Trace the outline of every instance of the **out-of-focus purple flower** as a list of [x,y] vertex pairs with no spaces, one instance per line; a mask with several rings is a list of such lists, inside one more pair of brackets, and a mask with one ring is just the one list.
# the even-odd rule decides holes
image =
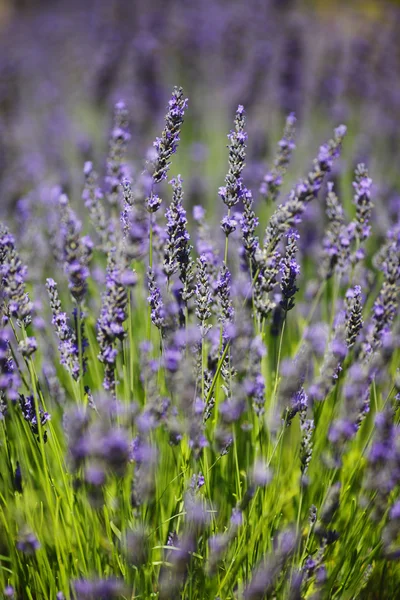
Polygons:
[[36,351],[38,347],[37,343],[36,338],[32,337],[27,337],[19,342],[18,347],[22,355],[22,356],[27,357],[26,358],[31,356]]
[[107,579],[86,579],[76,580],[72,582],[72,587],[75,594],[79,600],[112,600],[120,598],[126,589],[124,583],[120,580],[113,578]]
[[205,255],[201,255],[197,261],[197,283],[195,291],[196,315],[201,323],[200,328],[203,336],[205,336],[210,327],[205,324],[211,315],[212,296],[209,278],[207,272],[207,259]]
[[32,555],[36,553],[40,548],[40,544],[36,536],[31,532],[26,532],[19,535],[16,546],[19,551],[23,553],[28,555]]
[[85,184],[82,195],[82,198],[89,212],[90,217],[97,234],[100,238],[103,247],[106,247],[108,234],[107,229],[107,220],[103,204],[103,194],[100,188],[97,184],[98,176],[95,170],[94,170],[92,162],[87,161],[84,166],[84,170]]
[[203,207],[198,205],[197,205],[193,207],[193,217],[195,221],[199,221],[198,222],[203,220],[205,216],[205,211]]
[[285,566],[287,561],[294,552],[296,545],[296,537],[293,532],[288,530],[281,533],[276,540],[276,548],[263,559],[253,572],[251,580],[246,587],[244,591],[244,596],[245,600],[261,600],[274,590],[279,577]]
[[398,300],[398,283],[400,276],[400,244],[393,242],[387,247],[383,263],[384,278],[383,283],[372,310],[371,328],[363,348],[363,353],[364,357],[369,356],[381,346],[384,335],[389,331],[397,312]]
[[285,172],[290,161],[292,152],[295,147],[293,140],[296,120],[295,115],[292,113],[287,117],[283,137],[278,144],[278,151],[272,168],[264,177],[260,187],[260,194],[268,201],[276,201],[279,195],[280,190]]
[[80,237],[81,223],[77,218],[70,206],[66,195],[62,194],[59,199],[61,214],[61,230],[63,253],[64,269],[69,281],[69,287],[71,294],[79,305],[82,301],[87,291],[87,279],[89,275],[88,265],[92,256],[93,244],[88,236]]
[[123,180],[126,175],[126,168],[123,162],[125,156],[127,144],[131,138],[128,128],[128,112],[124,102],[120,101],[115,105],[114,112],[114,121],[109,144],[109,151],[106,166],[106,175],[105,179],[106,189],[106,197],[111,206],[115,206],[118,204],[119,190]]
[[0,331],[0,420],[7,409],[6,399],[14,403],[18,400],[19,396],[20,378],[10,351],[9,340],[9,333],[5,328],[1,328]]
[[344,341],[344,329],[341,324],[335,329],[335,334],[330,343],[326,351],[320,373],[309,388],[309,396],[312,401],[323,401],[332,390],[336,384],[340,373],[342,369],[342,363],[347,354],[348,349]]
[[365,165],[361,163],[357,167],[355,173],[355,181],[353,185],[355,192],[353,201],[356,207],[355,226],[355,233],[357,238],[361,243],[369,236],[370,230],[369,222],[373,205],[371,201],[371,192],[372,180],[369,176]]
[[325,279],[329,279],[333,275],[339,263],[343,269],[349,253],[348,248],[350,243],[345,235],[345,223],[343,207],[333,189],[333,183],[328,181],[328,193],[326,199],[328,223],[322,244],[323,248],[322,261],[319,269],[321,276]]

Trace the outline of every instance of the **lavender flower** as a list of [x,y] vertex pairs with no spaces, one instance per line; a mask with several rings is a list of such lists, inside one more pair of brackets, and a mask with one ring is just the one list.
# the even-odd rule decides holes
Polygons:
[[124,102],[119,102],[115,105],[114,114],[114,121],[109,144],[109,154],[107,160],[105,181],[107,193],[107,199],[111,206],[115,206],[118,204],[119,190],[126,173],[125,165],[123,163],[126,151],[126,146],[130,139],[130,135],[128,131],[128,113]]
[[266,319],[276,305],[275,301],[269,296],[277,284],[277,276],[279,272],[280,259],[281,257],[277,251],[271,253],[265,261],[258,262],[259,257],[256,253],[257,274],[253,289],[254,304],[258,314],[261,319]]
[[285,231],[300,222],[301,216],[309,202],[316,197],[321,187],[325,175],[331,171],[333,165],[334,159],[339,156],[341,144],[346,132],[346,127],[342,125],[335,129],[334,137],[328,144],[321,146],[317,157],[314,161],[314,167],[306,179],[301,182],[290,194],[286,203],[279,206],[273,214],[266,229],[263,250],[263,255],[265,261],[268,256],[276,247]]
[[280,305],[285,312],[286,313],[295,307],[294,297],[298,289],[296,285],[296,279],[300,271],[300,267],[296,261],[297,245],[296,240],[300,238],[296,231],[289,231],[287,235],[287,243],[285,255],[281,261],[280,269],[282,274],[281,283],[282,300],[281,300]]
[[216,289],[219,308],[219,321],[226,327],[227,324],[233,321],[234,317],[234,311],[231,298],[231,274],[224,263],[221,267],[218,279],[216,283]]
[[36,351],[38,347],[36,339],[33,337],[26,337],[26,338],[20,341],[18,345],[18,347],[22,355],[26,358],[30,357]]
[[283,137],[278,144],[278,151],[275,159],[273,168],[264,177],[260,187],[260,194],[268,201],[277,201],[282,183],[283,177],[286,171],[291,158],[291,154],[295,147],[293,140],[295,129],[296,118],[292,112],[287,118],[286,121]]
[[344,266],[348,252],[349,241],[346,245],[345,239],[348,237],[344,235],[345,229],[344,212],[343,207],[333,189],[333,182],[328,182],[328,193],[326,197],[328,224],[323,241],[323,252],[320,270],[321,277],[328,280],[333,274],[338,264]]
[[8,585],[4,588],[3,593],[5,597],[6,598],[14,598],[14,588],[10,585]]
[[349,349],[353,347],[357,337],[363,325],[362,314],[362,308],[361,287],[357,285],[353,288],[350,288],[346,293],[346,302],[347,306],[346,315],[346,332],[347,330],[346,344]]
[[237,220],[231,217],[227,216],[225,216],[221,221],[221,228],[227,237],[235,231],[237,226]]
[[165,118],[165,127],[160,138],[155,139],[154,146],[157,152],[157,156],[152,174],[154,183],[158,183],[165,179],[170,165],[170,157],[176,152],[180,139],[179,137],[185,111],[187,107],[188,101],[183,95],[183,89],[180,87],[175,87],[168,105],[168,111]]
[[128,297],[126,289],[122,281],[124,272],[119,263],[120,256],[114,247],[109,252],[106,279],[106,289],[102,296],[102,303],[100,315],[98,321],[98,328],[97,337],[100,349],[99,360],[104,364],[105,370],[103,385],[106,390],[111,390],[115,395],[115,368],[118,352],[115,346],[116,340],[121,340],[126,336],[123,324],[127,316],[126,312],[128,301]]
[[33,307],[25,288],[25,282],[27,270],[23,264],[15,247],[15,240],[6,227],[0,223],[0,274],[5,297],[7,301],[7,308],[10,315],[26,326],[31,322],[32,316],[32,307]]
[[369,235],[370,231],[369,222],[373,205],[371,201],[371,189],[372,181],[364,164],[360,163],[357,167],[355,173],[355,181],[353,184],[355,191],[355,195],[353,201],[356,207],[355,226],[355,234],[358,241],[361,242],[365,240]]
[[247,134],[244,130],[245,122],[245,112],[243,106],[239,105],[235,117],[235,129],[231,131],[228,137],[231,143],[227,146],[229,150],[229,169],[225,179],[225,185],[219,189],[219,195],[229,209],[238,203],[243,194],[242,172],[245,165],[245,157]]
[[167,238],[164,250],[164,261],[163,265],[164,271],[168,279],[179,270],[179,276],[183,286],[182,294],[182,298],[186,303],[193,293],[191,284],[193,277],[193,261],[191,257],[191,252],[192,248],[189,243],[190,236],[187,230],[187,222],[186,213],[182,203],[183,194],[181,178],[179,174],[178,177],[170,182],[173,187],[173,198],[170,207],[166,210],[167,226]]
[[251,342],[249,350],[250,361],[249,362],[249,366],[244,383],[244,389],[247,395],[251,400],[255,413],[259,416],[263,415],[265,410],[265,382],[264,377],[261,372],[261,361],[266,352],[265,347],[260,337],[256,337]]
[[384,281],[376,301],[373,307],[372,326],[372,330],[369,335],[368,340],[373,352],[381,345],[383,334],[389,330],[390,326],[396,315],[397,309],[398,282],[400,275],[400,248],[394,244],[388,248],[386,260],[383,266],[384,270]]
[[273,592],[287,561],[295,550],[296,542],[296,538],[292,531],[288,530],[280,534],[276,542],[276,547],[260,564],[253,572],[251,581],[247,586],[244,592],[244,596],[245,600],[261,600]]
[[19,535],[18,540],[16,545],[18,550],[23,553],[27,555],[32,555],[36,553],[40,548],[40,544],[35,535],[31,532],[24,532]]
[[[67,314],[63,312],[60,301],[56,282],[50,278],[46,280],[46,286],[49,294],[50,304],[53,316],[52,320],[59,342],[60,361],[70,373],[75,380],[79,379],[80,375],[80,367],[79,350],[75,331],[68,324]],[[85,370],[86,361],[83,357],[84,362],[83,365]]]
[[114,578],[102,579],[96,578],[98,579],[87,579],[75,580],[72,584],[73,590],[79,600],[112,600],[120,598],[122,594],[124,594],[126,588],[122,581]]
[[6,329],[1,328],[0,331],[0,419],[7,409],[6,401],[8,400],[14,403],[18,400],[19,396],[18,390],[21,382],[16,366],[12,357],[9,342],[9,335]]
[[81,224],[70,207],[67,196],[62,194],[59,200],[62,218],[61,223],[61,232],[63,244],[63,256],[65,272],[69,280],[69,288],[71,293],[77,304],[81,304],[86,293],[87,287],[86,281],[89,275],[88,265],[92,255],[93,245],[89,237],[80,237]]
[[108,234],[107,231],[107,223],[105,211],[102,203],[103,201],[103,195],[101,190],[97,184],[98,176],[95,170],[94,170],[92,162],[88,161],[84,166],[85,185],[82,195],[85,205],[88,208],[91,221],[96,231],[100,238],[103,249],[106,247]]
[[256,231],[259,221],[255,214],[253,207],[253,198],[250,191],[247,189],[243,196],[243,201],[244,209],[241,223],[243,246],[253,271],[254,256],[259,248],[259,241],[256,235]]
[[[32,395],[28,396],[21,395],[20,396],[20,405],[22,413],[24,418],[29,424],[34,435],[39,435],[39,427],[37,419],[37,413],[40,419],[40,426],[43,427],[51,418],[49,414],[43,410],[41,406],[36,406],[36,401]],[[43,440],[47,441],[47,436],[45,431],[43,435]]]
[[201,321],[200,328],[203,338],[211,326],[205,324],[211,315],[212,296],[209,278],[207,274],[207,259],[205,255],[201,255],[197,260],[197,280],[195,300],[196,304],[196,317]]
[[323,401],[332,390],[336,384],[340,373],[342,369],[342,363],[347,354],[347,347],[343,340],[344,334],[342,325],[338,325],[333,338],[329,345],[324,357],[323,363],[321,367],[320,373],[309,388],[309,395],[312,401]]
[[150,267],[148,270],[148,287],[149,293],[148,300],[151,310],[151,319],[153,324],[163,333],[166,325],[166,314],[162,297],[160,290],[156,282],[155,274]]

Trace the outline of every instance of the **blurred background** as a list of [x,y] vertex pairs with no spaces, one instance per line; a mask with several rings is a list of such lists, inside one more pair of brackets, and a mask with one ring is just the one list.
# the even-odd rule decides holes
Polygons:
[[235,108],[240,103],[246,107],[249,134],[246,182],[257,192],[263,175],[274,157],[276,143],[280,139],[286,115],[294,111],[298,121],[294,162],[286,187],[306,173],[320,145],[331,135],[333,127],[343,122],[349,129],[342,160],[348,167],[348,191],[351,195],[352,168],[362,159],[367,162],[375,184],[375,197],[377,225],[384,232],[400,211],[398,189],[400,123],[400,7],[397,2],[371,1],[360,2],[275,0],[35,0],[0,0],[0,212],[12,212],[15,218],[28,196],[31,203],[40,203],[50,186],[60,184],[79,203],[84,161],[92,159],[100,172],[104,164],[114,102],[123,99],[130,112],[132,139],[129,150],[131,163],[140,169],[155,136],[161,131],[167,102],[174,85],[182,85],[190,101],[179,150],[171,173],[183,173],[189,203],[204,202],[211,208],[218,202],[217,189],[222,184],[227,165],[226,136],[232,125]]

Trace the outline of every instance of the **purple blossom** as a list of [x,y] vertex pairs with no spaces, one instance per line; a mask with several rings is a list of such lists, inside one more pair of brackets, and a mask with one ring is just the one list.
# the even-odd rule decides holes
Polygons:
[[225,186],[219,188],[219,195],[229,209],[238,203],[244,192],[242,177],[242,172],[245,165],[246,148],[247,134],[244,130],[245,122],[245,115],[243,106],[239,105],[236,112],[235,123],[235,129],[231,131],[228,135],[230,143],[228,146],[229,152],[229,169],[225,179]]
[[300,222],[301,216],[309,202],[316,197],[322,185],[323,180],[325,176],[331,169],[333,164],[333,160],[339,156],[341,144],[346,132],[346,127],[342,125],[335,129],[334,138],[327,144],[321,147],[318,156],[314,161],[314,167],[306,179],[301,182],[290,194],[288,199],[285,204],[280,205],[272,215],[266,230],[265,234],[263,250],[263,257],[265,261],[270,254],[275,249],[286,230],[294,226]]
[[348,349],[352,348],[363,325],[362,314],[362,304],[361,287],[357,285],[349,289],[346,293],[346,302],[347,306],[346,315],[346,327],[347,335],[346,342]]
[[357,239],[361,242],[365,240],[369,235],[370,231],[369,222],[373,205],[371,201],[371,192],[372,180],[368,175],[368,171],[364,164],[359,164],[356,169],[355,176],[355,181],[353,185],[355,192],[353,201],[356,207],[355,226],[355,232]]
[[260,194],[268,201],[276,201],[279,195],[280,190],[285,172],[290,161],[292,152],[295,147],[293,140],[295,129],[296,118],[292,112],[287,118],[283,137],[278,143],[278,151],[272,169],[264,177],[260,187]]
[[72,581],[72,585],[75,595],[81,600],[111,600],[120,598],[125,590],[125,586],[122,581],[114,578],[104,579],[100,579],[84,579]]
[[21,383],[20,378],[11,354],[9,343],[9,332],[5,329],[1,328],[0,331],[0,420],[7,410],[6,400],[8,400],[14,403],[18,400],[19,396],[18,390]]
[[155,274],[152,269],[148,268],[148,285],[149,295],[147,299],[150,306],[151,312],[151,319],[153,323],[162,333],[166,325],[166,313],[160,289],[157,284]]
[[63,253],[64,269],[69,281],[69,288],[72,296],[79,305],[82,302],[87,290],[87,279],[89,275],[88,265],[92,256],[93,244],[88,236],[80,237],[81,223],[77,218],[70,206],[66,195],[62,194],[59,199],[61,214],[61,230]]
[[25,281],[27,273],[27,269],[22,263],[18,253],[15,247],[15,240],[4,225],[0,223],[0,275],[5,297],[7,301],[9,315],[15,318],[26,326],[31,322],[32,318],[31,312],[33,307],[25,288]]
[[[37,402],[32,395],[26,396],[20,394],[20,405],[22,413],[24,418],[29,424],[34,435],[39,435],[39,428],[37,418],[38,414],[40,421],[40,426],[43,427],[51,418],[49,414],[42,409],[42,407],[37,405]],[[44,432],[43,436],[44,442],[47,439],[46,432]]]
[[128,129],[128,112],[124,103],[120,101],[115,105],[114,112],[114,121],[109,143],[109,153],[107,158],[105,183],[106,187],[106,197],[111,206],[117,206],[119,197],[119,190],[123,180],[126,175],[126,167],[123,162],[125,156],[127,144],[131,138]]
[[294,297],[298,289],[296,285],[296,279],[300,272],[300,267],[296,261],[297,245],[296,241],[299,236],[295,231],[290,230],[287,235],[287,244],[285,254],[280,263],[281,279],[281,286],[282,298],[280,305],[285,312],[286,313],[295,307]]
[[152,178],[154,183],[159,183],[167,178],[167,173],[169,169],[171,156],[176,152],[180,138],[180,131],[183,121],[184,114],[188,104],[188,100],[184,98],[182,88],[175,87],[171,98],[168,104],[168,111],[165,118],[165,126],[163,131],[161,137],[156,139],[153,145],[157,154],[152,165]]
[[[56,282],[51,278],[46,280],[46,286],[49,294],[50,304],[53,316],[52,320],[59,342],[60,361],[70,373],[75,380],[79,378],[81,374],[79,355],[79,350],[75,331],[68,324],[67,314],[62,311],[61,303],[59,298],[57,286]],[[84,358],[83,367],[86,368],[86,361]]]
[[105,247],[107,243],[108,232],[107,229],[107,221],[103,203],[103,194],[98,184],[98,176],[95,170],[94,170],[92,162],[87,161],[84,166],[84,170],[85,184],[82,195],[82,198],[85,204],[88,209],[91,221],[101,241],[103,247]]
[[32,555],[36,553],[40,548],[40,544],[38,540],[35,535],[31,532],[25,532],[20,534],[16,545],[18,550],[23,553],[27,555]]

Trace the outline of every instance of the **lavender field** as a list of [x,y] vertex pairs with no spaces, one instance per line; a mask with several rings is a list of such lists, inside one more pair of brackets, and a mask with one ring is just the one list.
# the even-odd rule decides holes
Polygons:
[[296,0],[110,1],[64,2],[0,3],[0,597],[16,600],[309,600],[398,599],[400,595],[400,120],[400,9],[381,2],[375,11],[331,3],[323,10]]

